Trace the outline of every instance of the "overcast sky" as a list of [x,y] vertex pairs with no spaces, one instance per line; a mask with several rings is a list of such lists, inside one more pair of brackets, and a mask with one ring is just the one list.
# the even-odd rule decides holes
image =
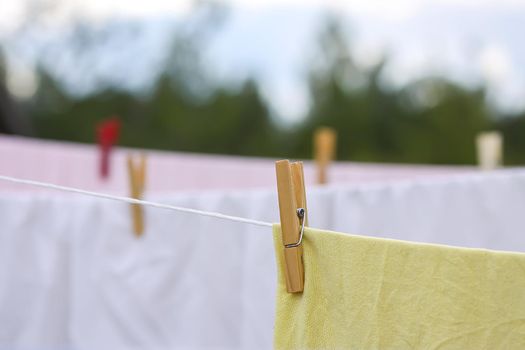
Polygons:
[[[525,1],[503,0],[398,0],[394,1],[362,0],[230,0],[231,11],[227,21],[214,38],[206,54],[214,75],[220,79],[241,79],[247,76],[255,76],[260,82],[264,95],[278,113],[289,120],[297,119],[307,111],[309,99],[305,78],[306,68],[314,52],[315,36],[319,30],[323,16],[329,11],[337,11],[352,28],[352,42],[359,61],[364,66],[375,62],[384,54],[388,54],[389,62],[384,78],[389,84],[400,85],[429,74],[442,74],[463,84],[474,85],[483,82],[489,83],[491,100],[500,108],[513,110],[525,106],[525,46],[522,41],[525,31]],[[157,18],[183,18],[191,9],[190,2],[169,0],[132,1],[128,0],[59,0],[49,21],[55,27],[65,26],[74,15],[80,14],[96,23],[104,23],[114,17],[153,21]],[[13,35],[23,16],[25,2],[18,0],[0,0],[0,38],[14,40]],[[144,58],[144,72],[156,61],[155,50],[162,50],[162,30],[152,30],[149,35],[139,38],[130,52],[149,47],[151,59]],[[29,75],[24,69],[23,58],[10,56],[10,66],[18,72],[12,75],[11,84],[13,89],[24,90],[23,78]],[[141,84],[140,76],[128,84]],[[116,74],[108,69],[107,74]],[[73,72],[70,79],[75,81]]]

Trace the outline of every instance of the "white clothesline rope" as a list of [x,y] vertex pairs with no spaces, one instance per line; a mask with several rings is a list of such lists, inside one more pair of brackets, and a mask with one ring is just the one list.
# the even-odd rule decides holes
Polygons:
[[203,211],[194,209],[175,206],[136,199],[127,197],[117,196],[95,192],[69,187],[48,183],[31,180],[17,178],[8,176],[0,175],[0,180],[10,182],[51,189],[61,191],[75,193],[83,195],[118,201],[132,204],[136,204],[187,213],[197,215],[232,221],[266,227],[272,227],[271,223],[255,220],[233,216],[212,212]]

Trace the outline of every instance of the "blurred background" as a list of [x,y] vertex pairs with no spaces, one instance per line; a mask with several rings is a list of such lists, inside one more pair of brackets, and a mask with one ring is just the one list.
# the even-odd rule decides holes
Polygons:
[[525,3],[517,0],[404,0],[392,2],[376,0],[279,0],[179,1],[157,0],[140,1],[70,0],[7,0],[2,3],[0,13],[0,133],[17,134],[40,138],[94,143],[96,123],[116,115],[122,123],[120,145],[156,149],[255,156],[310,158],[312,153],[312,133],[320,126],[333,126],[338,132],[337,156],[341,160],[385,162],[451,164],[476,164],[475,136],[481,131],[498,130],[504,135],[506,165],[522,164],[525,160],[525,51],[521,36],[525,31]]

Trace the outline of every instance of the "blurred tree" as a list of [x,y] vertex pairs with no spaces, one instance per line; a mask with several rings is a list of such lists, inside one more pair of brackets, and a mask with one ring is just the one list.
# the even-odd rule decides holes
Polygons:
[[[28,106],[40,136],[82,142],[93,142],[94,124],[110,115],[119,115],[123,123],[121,144],[129,146],[175,150],[222,153],[269,155],[272,143],[268,142],[275,131],[270,115],[254,81],[247,81],[238,88],[216,86],[207,73],[201,55],[209,37],[223,21],[227,13],[224,7],[212,2],[201,2],[184,25],[179,25],[158,78],[150,94],[139,94],[110,87],[106,87],[89,96],[78,96],[66,93],[64,88],[42,65],[39,70],[40,84],[34,99]],[[82,52],[87,51],[101,38],[91,33],[89,27],[81,24],[72,31],[70,39],[77,56],[82,56]]]
[[299,132],[301,141],[297,144],[297,148],[305,158],[311,151],[312,134],[315,128],[324,125],[333,127],[339,132],[338,143],[338,158],[360,161],[390,161],[399,160],[400,146],[398,139],[400,131],[401,123],[405,117],[399,107],[396,94],[382,89],[380,82],[380,74],[385,63],[383,61],[368,71],[359,68],[352,57],[347,41],[347,36],[339,21],[331,19],[321,33],[319,40],[319,46],[317,61],[310,75],[310,87],[313,105],[306,122]]
[[25,135],[31,134],[31,129],[28,124],[26,118],[24,118],[15,102],[11,96],[7,87],[7,66],[4,54],[0,47],[0,133],[15,133]]
[[414,162],[466,164],[475,162],[474,138],[476,134],[490,126],[490,116],[485,104],[485,95],[483,90],[467,90],[444,80],[428,78],[413,83],[399,91],[384,89],[381,83],[381,74],[386,63],[385,59],[367,71],[358,67],[353,60],[341,22],[332,19],[321,34],[319,47],[318,62],[310,76],[310,86],[313,106],[305,124],[298,131],[298,142],[294,151],[306,158],[311,154],[312,133],[316,128],[323,125],[334,127],[338,132],[338,158],[357,161]]
[[501,131],[504,136],[504,162],[508,165],[523,165],[525,162],[525,112],[521,112],[503,117],[496,120],[494,129]]
[[430,163],[449,164],[475,164],[476,160],[475,138],[478,133],[491,128],[491,115],[485,103],[485,93],[483,89],[473,91],[462,88],[450,82],[436,78],[426,78],[410,85],[400,92],[400,100],[406,101],[404,110],[407,116],[406,122],[402,126],[400,141],[403,152],[403,161],[416,162],[426,161]]
[[8,111],[9,97],[7,92],[6,83],[6,73],[5,60],[1,50],[0,53],[0,133],[8,133],[7,122]]
[[[92,95],[80,98],[68,95],[57,81],[44,70],[40,70],[40,85],[30,107],[36,128],[41,137],[84,142],[94,142],[94,126],[101,120],[110,115],[119,115],[123,123],[121,144],[128,146],[198,152],[239,154],[250,155],[275,155],[277,148],[271,137],[277,132],[269,113],[254,81],[247,81],[238,89],[215,87],[210,82],[204,82],[207,91],[187,87],[185,78],[191,81],[191,76],[175,74],[167,67],[166,72],[159,77],[151,95],[138,96],[128,92],[109,88]],[[196,55],[196,51],[186,52],[180,50],[167,61],[170,67],[178,67],[175,71],[181,69],[177,62],[179,54],[186,60],[197,64],[199,59],[189,60],[187,56]],[[185,72],[198,71],[198,68],[189,68]]]
[[[227,12],[221,7],[205,6],[198,9],[187,26],[179,26],[164,62],[150,92],[134,93],[103,84],[92,94],[81,96],[71,94],[44,65],[39,67],[40,84],[33,100],[23,102],[23,110],[33,119],[37,136],[83,142],[94,142],[94,127],[99,121],[112,115],[119,115],[123,123],[121,144],[127,146],[197,152],[300,158],[311,158],[314,129],[323,125],[332,126],[338,130],[338,158],[342,160],[429,163],[472,164],[476,161],[474,138],[478,132],[494,128],[502,130],[505,137],[507,162],[520,163],[525,149],[525,139],[520,136],[525,130],[525,113],[504,117],[499,116],[487,107],[484,88],[468,89],[441,78],[429,77],[415,81],[400,89],[386,89],[383,82],[383,72],[388,63],[387,57],[365,70],[354,60],[345,27],[337,19],[331,18],[320,33],[318,51],[312,64],[308,78],[312,102],[311,110],[302,122],[288,129],[276,125],[255,81],[248,80],[237,86],[218,85],[211,79],[202,55],[209,38],[224,19]],[[71,40],[78,43],[72,47],[80,55],[100,38],[89,33],[90,27],[82,26],[75,30]]]

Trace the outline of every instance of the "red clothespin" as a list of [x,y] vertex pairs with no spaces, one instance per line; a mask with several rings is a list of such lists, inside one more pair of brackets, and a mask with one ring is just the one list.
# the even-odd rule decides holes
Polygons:
[[119,137],[121,124],[120,120],[116,117],[112,117],[99,123],[96,130],[97,134],[97,138],[100,150],[100,178],[106,179],[109,175],[109,162],[110,154],[112,146],[116,143]]

